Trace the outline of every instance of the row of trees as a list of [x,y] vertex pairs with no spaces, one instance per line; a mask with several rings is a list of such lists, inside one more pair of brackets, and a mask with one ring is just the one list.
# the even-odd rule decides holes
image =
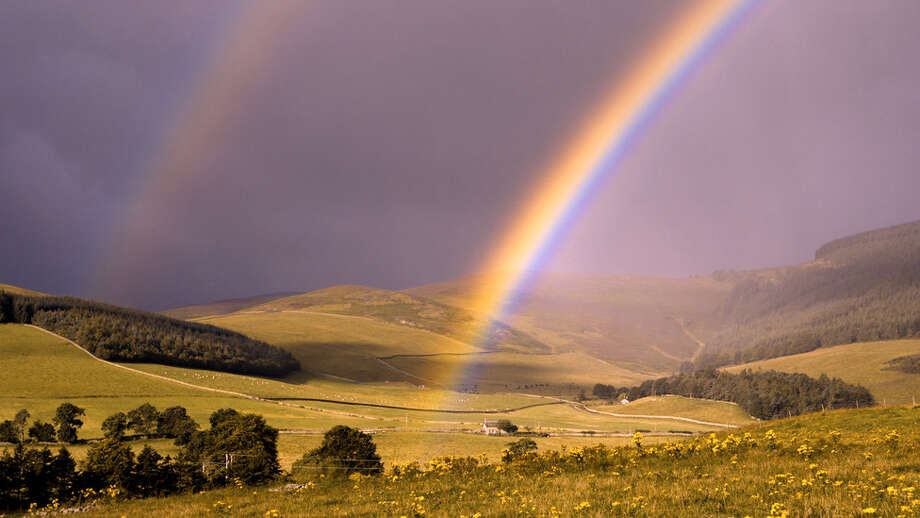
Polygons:
[[162,315],[108,305],[72,297],[29,297],[0,291],[0,322],[32,324],[59,334],[84,346],[95,356],[111,361],[146,362],[268,376],[282,376],[300,369],[299,363],[288,351],[219,327],[173,319]]
[[[199,425],[188,414],[184,407],[176,406],[160,411],[147,402],[126,413],[119,412],[108,417],[102,423],[103,435],[124,438],[129,430],[138,436],[176,439],[178,444],[186,444]],[[66,401],[57,408],[50,424],[37,419],[27,426],[31,415],[26,409],[18,411],[13,419],[0,422],[0,442],[19,444],[29,441],[38,442],[59,442],[72,444],[78,442],[78,429],[84,424],[80,417],[85,415],[86,410]]]
[[51,442],[56,440],[60,442],[73,443],[77,441],[77,430],[84,423],[79,418],[85,414],[85,410],[70,403],[63,403],[57,408],[51,423],[47,423],[40,420],[33,421],[31,426],[27,426],[31,415],[26,409],[19,410],[13,419],[0,422],[0,442],[4,442],[20,444],[28,440],[38,442]]
[[812,378],[804,374],[745,370],[737,374],[733,374],[713,369],[705,369],[647,381],[635,387],[616,387],[599,384],[595,386],[594,394],[599,397],[610,398],[624,396],[631,400],[654,395],[672,394],[700,398],[735,402],[749,414],[760,419],[773,419],[834,408],[850,408],[875,405],[874,398],[866,388],[823,375],[818,378]]
[[90,446],[85,460],[78,466],[66,448],[61,448],[55,456],[48,448],[30,448],[21,443],[0,455],[0,511],[22,509],[32,504],[43,506],[55,498],[62,502],[72,501],[85,490],[115,488],[122,494],[140,496],[159,496],[182,491],[198,490],[235,481],[243,483],[261,483],[281,473],[277,457],[277,430],[267,425],[260,415],[240,413],[232,409],[220,409],[210,416],[208,430],[201,430],[182,407],[173,407],[180,410],[162,412],[157,427],[163,422],[163,415],[185,416],[183,428],[186,432],[176,436],[176,443],[182,446],[175,458],[161,455],[148,445],[136,456],[124,434],[134,424],[128,414],[118,413],[105,419],[102,426],[104,438]]

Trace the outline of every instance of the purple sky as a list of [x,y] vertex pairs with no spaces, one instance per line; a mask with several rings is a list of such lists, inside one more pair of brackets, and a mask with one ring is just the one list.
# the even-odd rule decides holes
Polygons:
[[[463,276],[478,266],[496,229],[505,225],[517,200],[542,177],[543,167],[604,90],[680,8],[680,2],[534,1],[468,2],[306,2],[251,81],[208,159],[187,175],[182,194],[153,206],[157,231],[129,237],[136,247],[108,256],[169,128],[183,115],[177,109],[195,88],[246,6],[222,2],[8,1],[0,8],[0,282],[152,308],[284,290],[313,289],[347,282],[399,288]],[[588,206],[549,267],[558,270],[684,276],[805,261],[822,242],[851,233],[920,218],[920,89],[920,1],[786,1],[762,3],[694,74],[648,128],[620,168]]]

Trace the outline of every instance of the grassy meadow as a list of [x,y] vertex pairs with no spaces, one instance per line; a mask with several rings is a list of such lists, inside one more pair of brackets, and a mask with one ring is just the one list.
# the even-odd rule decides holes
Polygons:
[[728,372],[737,372],[744,369],[761,370],[772,370],[802,373],[815,377],[825,374],[831,377],[838,377],[847,382],[861,385],[870,390],[878,404],[896,405],[911,404],[920,400],[920,375],[886,369],[885,362],[896,357],[920,353],[920,340],[914,339],[856,343],[823,348],[805,353],[749,363],[725,368]]
[[426,330],[363,316],[299,310],[266,311],[249,311],[202,318],[197,321],[231,329],[291,351],[306,370],[363,382],[405,382],[437,388],[452,386],[460,371],[476,373],[469,383],[475,383],[479,391],[488,392],[525,391],[574,395],[580,386],[592,387],[594,383],[634,384],[663,373],[630,364],[626,366],[610,363],[580,352],[536,353],[502,351],[489,353],[459,340]]
[[920,417],[919,408],[893,408],[832,411],[753,425],[737,430],[655,445],[640,436],[634,442],[593,446],[572,443],[540,444],[537,453],[510,457],[507,463],[487,453],[484,457],[440,457],[423,464],[388,466],[385,475],[374,477],[316,478],[298,490],[283,491],[278,483],[267,487],[228,488],[161,499],[118,501],[109,498],[84,514],[89,517],[105,516],[186,517],[212,515],[263,517],[326,516],[439,516],[488,517],[532,516],[551,517],[665,516],[674,517],[724,516],[777,517],[809,516],[826,517],[913,516],[920,514],[920,429],[915,425]]
[[661,415],[681,417],[705,421],[742,426],[753,424],[757,421],[750,416],[735,403],[691,398],[674,395],[666,395],[641,398],[626,405],[616,404],[591,404],[590,408],[595,410],[620,414],[655,415]]
[[[147,402],[161,409],[176,405],[184,406],[198,423],[205,424],[212,411],[229,407],[263,415],[271,426],[287,431],[302,432],[299,440],[308,442],[336,424],[391,433],[415,432],[410,442],[418,445],[394,456],[422,460],[433,447],[466,452],[470,435],[453,432],[478,429],[483,420],[505,418],[529,430],[564,434],[591,433],[631,433],[636,430],[658,431],[705,432],[715,427],[658,419],[606,416],[549,398],[510,393],[466,394],[396,382],[359,384],[325,377],[281,380],[150,364],[121,364],[127,367],[167,378],[159,379],[96,360],[65,341],[37,329],[18,325],[1,325],[0,330],[0,360],[5,368],[0,371],[0,418],[9,420],[18,409],[29,409],[33,419],[50,421],[58,405],[66,400],[86,409],[79,435],[86,440],[101,437],[101,423],[108,415],[127,411]],[[301,448],[286,449],[297,434],[283,434],[282,456],[301,455]],[[227,390],[259,398],[289,398],[275,402],[215,392],[207,389]],[[524,407],[535,404],[544,405],[501,413],[485,412]],[[415,410],[369,406],[364,404],[411,407]],[[315,398],[329,401],[310,401],[296,398]],[[451,413],[442,410],[462,410],[469,413]]]

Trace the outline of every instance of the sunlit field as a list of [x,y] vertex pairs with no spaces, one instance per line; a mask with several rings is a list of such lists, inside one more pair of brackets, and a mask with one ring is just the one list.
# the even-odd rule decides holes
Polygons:
[[305,485],[283,491],[281,484],[251,488],[229,488],[156,500],[106,501],[85,516],[118,516],[185,517],[209,515],[256,516],[549,516],[741,516],[764,517],[819,516],[916,516],[920,511],[920,460],[920,431],[916,426],[920,408],[889,408],[829,412],[756,425],[733,431],[655,445],[639,435],[625,444],[589,446],[584,443],[542,444],[536,453],[502,459],[502,454],[442,457],[421,464],[389,465],[385,475],[368,478],[354,475],[348,479],[324,477],[305,481]]
[[810,352],[744,364],[725,369],[730,372],[736,372],[748,368],[755,370],[773,370],[802,373],[815,377],[825,374],[832,377],[838,377],[848,382],[861,385],[869,389],[879,404],[898,405],[920,402],[920,376],[886,368],[887,361],[900,356],[920,354],[920,340],[910,339],[876,342],[865,342],[822,348]]

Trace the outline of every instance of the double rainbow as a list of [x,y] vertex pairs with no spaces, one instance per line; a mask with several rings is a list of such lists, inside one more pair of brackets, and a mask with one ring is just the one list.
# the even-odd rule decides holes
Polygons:
[[[753,6],[757,0],[698,0],[689,6],[636,63],[630,73],[616,79],[612,88],[548,167],[496,242],[479,270],[492,273],[474,295],[470,306],[483,316],[487,324],[476,333],[484,346],[496,325],[512,316],[519,296],[546,263],[564,235],[604,181],[610,177],[642,131],[704,59]],[[189,98],[182,115],[166,133],[161,148],[148,168],[148,183],[142,187],[110,251],[109,259],[139,252],[132,236],[145,235],[156,222],[158,202],[174,197],[181,188],[185,176],[197,170],[218,145],[223,128],[230,124],[231,115],[272,50],[273,42],[301,4],[293,0],[280,0],[256,3],[240,12],[236,26]],[[471,368],[460,365],[455,384],[460,385],[472,376]]]

